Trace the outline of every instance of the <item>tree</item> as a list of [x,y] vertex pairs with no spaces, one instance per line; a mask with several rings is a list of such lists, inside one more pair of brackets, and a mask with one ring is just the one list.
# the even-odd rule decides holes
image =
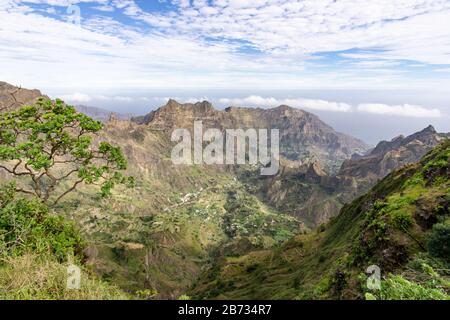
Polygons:
[[446,261],[450,262],[450,221],[445,223],[438,223],[434,225],[432,229],[429,233],[427,237],[427,243],[429,252],[432,256],[444,259]]
[[62,100],[52,101],[48,99],[41,98],[35,104],[23,106],[17,110],[0,113],[0,168],[15,177],[26,178],[29,183],[21,187],[17,187],[16,191],[36,196],[41,202],[48,203],[52,197],[53,204],[57,204],[63,197],[77,188],[81,183],[99,185],[103,196],[109,195],[112,187],[118,183],[133,183],[133,179],[119,173],[127,168],[127,162],[120,148],[95,138],[103,127],[102,123],[98,122],[83,114],[77,112],[73,106],[66,105]]

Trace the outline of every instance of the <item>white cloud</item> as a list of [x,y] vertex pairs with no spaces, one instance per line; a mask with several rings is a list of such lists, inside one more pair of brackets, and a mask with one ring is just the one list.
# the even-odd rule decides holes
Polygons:
[[112,6],[106,5],[101,5],[103,6],[99,6],[93,7],[93,9],[105,12],[112,12],[116,9]]
[[436,109],[429,109],[421,106],[415,105],[403,104],[405,105],[397,105],[375,104],[360,104],[357,109],[361,112],[365,112],[374,114],[385,115],[398,116],[420,118],[438,118],[442,116],[440,110]]
[[352,110],[352,107],[347,103],[324,101],[326,100],[310,99],[297,98],[295,99],[277,99],[272,97],[266,98],[260,97],[262,96],[253,95],[245,98],[233,98],[235,99],[223,98],[218,100],[220,104],[225,105],[242,106],[265,107],[274,107],[282,105],[287,105],[295,108],[317,110],[325,111],[344,112],[348,112]]
[[86,103],[96,101],[113,101],[125,103],[129,103],[134,101],[135,99],[139,99],[139,97],[135,97],[135,98],[127,96],[117,96],[95,95],[91,95],[84,93],[80,93],[78,92],[76,93],[58,96],[57,97],[68,103]]
[[[224,0],[204,1],[172,0],[175,10],[146,12],[131,0],[33,0],[25,2],[16,0],[0,0],[0,67],[2,80],[40,88],[68,87],[72,91],[90,92],[87,89],[160,88],[169,89],[190,88],[249,89],[249,93],[256,89],[277,89],[342,88],[346,89],[403,88],[445,88],[450,86],[450,78],[406,74],[402,74],[398,60],[406,59],[424,63],[450,64],[450,1],[438,0],[421,0],[399,1],[384,0],[368,3],[362,0],[323,1],[283,0]],[[124,13],[139,23],[125,25],[122,20],[101,16],[102,11],[94,11],[94,17],[90,18],[82,11],[82,28],[61,21],[63,16],[45,17],[33,9],[30,3],[52,5],[60,7],[83,2],[93,7]],[[365,53],[347,53],[345,57],[355,62],[344,66],[345,70],[336,70],[339,64],[319,58],[316,54],[356,48],[368,49]],[[321,64],[325,66],[321,69],[310,69]],[[341,110],[346,107],[338,105],[332,108]],[[318,104],[315,108],[325,108]]]
[[114,101],[123,102],[132,102],[134,99],[132,97],[122,96],[116,96],[112,98]]
[[92,101],[92,97],[86,94],[82,93],[73,93],[75,94],[64,95],[60,97],[59,98],[66,102],[71,103],[86,103]]
[[[354,108],[349,104],[341,102],[335,102],[317,99],[291,98],[293,99],[277,99],[272,97],[266,98],[255,95],[244,98],[226,98],[218,99],[219,104],[226,106],[261,107],[268,108],[283,105],[287,105],[296,108],[324,111],[343,112],[353,112]],[[374,114],[396,116],[423,118],[437,118],[442,116],[441,111],[435,108],[431,109],[422,106],[406,104],[402,105],[391,105],[376,103],[367,103],[363,104],[359,104],[356,109],[358,112],[362,112]]]
[[267,0],[247,1],[222,0],[218,1],[195,1],[191,4],[187,1],[172,1],[174,5],[179,5],[179,11],[163,14],[145,13],[133,1],[128,1],[129,16],[165,30],[169,29],[178,34],[186,34],[209,38],[213,37],[244,41],[264,52],[288,51],[295,57],[318,52],[342,51],[357,48],[376,48],[384,51],[375,55],[379,59],[403,59],[419,61],[427,63],[450,63],[450,2],[445,0],[420,0],[398,1],[382,0],[368,3],[364,0],[344,0],[340,1],[328,0],[315,1]]
[[361,103],[354,107],[350,104],[342,102],[337,102],[318,99],[293,98],[285,99],[279,99],[272,97],[263,97],[256,95],[252,95],[242,98],[224,98],[194,97],[161,97],[131,96],[103,95],[91,95],[84,93],[74,93],[67,95],[63,95],[59,97],[68,103],[79,104],[105,102],[116,102],[125,104],[135,102],[144,101],[148,103],[164,104],[170,99],[174,99],[181,103],[194,103],[202,101],[210,101],[219,106],[224,107],[232,106],[239,107],[273,108],[281,105],[285,105],[296,108],[317,111],[344,112],[356,112],[388,116],[394,116],[418,118],[443,118],[442,112],[436,108],[429,108],[418,105],[405,104],[401,105],[391,105],[379,103]]

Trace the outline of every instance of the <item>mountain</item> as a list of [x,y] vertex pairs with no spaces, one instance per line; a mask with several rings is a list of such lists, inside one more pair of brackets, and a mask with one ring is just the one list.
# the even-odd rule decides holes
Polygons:
[[[355,152],[363,153],[367,148],[361,141],[338,133],[312,114],[286,106],[270,109],[252,109],[231,107],[224,110],[216,110],[210,103],[180,104],[171,99],[167,104],[145,116],[125,121],[114,115],[110,116],[98,138],[109,141],[121,147],[128,160],[127,174],[136,177],[136,186],[133,190],[117,188],[110,199],[100,199],[92,187],[84,186],[69,196],[55,209],[56,213],[74,222],[78,227],[89,246],[86,252],[88,264],[102,278],[131,293],[141,290],[157,289],[159,298],[174,299],[187,292],[205,271],[220,265],[222,258],[231,255],[240,259],[256,252],[271,252],[285,241],[327,222],[338,213],[342,206],[361,194],[360,184],[366,176],[352,176],[354,171],[339,175],[341,165]],[[190,165],[174,165],[171,160],[171,151],[174,145],[170,140],[170,133],[175,128],[192,128],[194,120],[202,120],[205,128],[216,127],[223,130],[230,128],[280,128],[282,158],[280,171],[276,176],[261,177],[258,169],[250,166],[236,166],[231,170],[223,166]],[[42,94],[38,91],[21,89],[4,84],[0,101],[12,102],[11,91],[23,97],[13,108],[22,103],[30,103]],[[374,150],[358,157],[362,161]],[[423,139],[425,145],[434,139]],[[310,237],[314,232],[299,237]],[[2,180],[7,178],[1,170]],[[350,161],[358,161],[357,155]],[[398,150],[392,147],[387,152]]]
[[[330,172],[336,171],[344,160],[349,158],[352,154],[365,152],[369,148],[365,143],[355,138],[337,132],[314,115],[299,109],[283,106],[271,109],[261,109],[229,107],[223,111],[215,109],[210,103],[206,101],[193,104],[182,104],[170,99],[167,104],[144,116],[132,118],[129,114],[115,114],[114,117],[120,120],[127,120],[131,118],[132,122],[139,125],[144,125],[149,129],[155,131],[164,131],[169,137],[172,130],[176,128],[192,128],[195,120],[202,120],[205,128],[234,129],[234,128],[275,129],[280,129],[280,148],[282,157],[289,161],[299,162],[308,161],[312,159],[319,161],[324,169]],[[0,108],[9,109],[32,102],[39,97],[46,97],[38,90],[28,90],[13,86],[4,82],[0,82]],[[103,122],[107,122],[111,116],[112,112],[100,108],[80,105],[76,106],[77,110]]]
[[126,114],[113,112],[105,109],[91,106],[82,105],[78,105],[74,107],[76,107],[77,111],[85,114],[94,119],[105,123],[109,121],[113,113],[117,119],[122,120],[129,120],[134,116],[131,114]]
[[0,111],[5,111],[13,109],[19,107],[24,104],[27,104],[32,102],[38,98],[43,96],[41,92],[35,89],[34,90],[22,89],[24,88],[14,86],[5,82],[0,82]]
[[323,173],[320,163],[316,162],[307,163],[296,168],[282,168],[281,173],[276,176],[263,179],[257,179],[253,176],[247,178],[254,187],[256,192],[263,201],[283,212],[296,216],[308,226],[313,228],[329,221],[329,219],[337,215],[342,206],[366,192],[389,173],[405,165],[417,162],[426,153],[449,136],[448,134],[438,133],[430,126],[407,137],[400,136],[389,141],[382,141],[373,149],[369,151],[364,155],[355,154],[352,158],[344,161],[336,175]]
[[[338,216],[315,232],[297,236],[275,249],[254,251],[239,257],[226,256],[218,257],[216,264],[204,273],[191,292],[196,298],[205,299],[364,299],[449,299],[450,285],[448,270],[450,266],[450,208],[450,141],[446,140],[427,153],[418,163],[407,165],[391,173],[372,188],[369,192],[343,207]],[[369,270],[380,270],[381,290],[371,290],[366,286],[369,266],[373,266]]]
[[[41,97],[48,98],[48,97],[44,95],[38,89],[31,90],[19,87],[0,81],[0,111],[7,111],[21,106],[25,104],[29,104]],[[82,105],[77,105],[76,109],[96,120],[106,122],[110,119],[112,112],[101,108]],[[133,114],[127,114],[115,113],[116,117],[121,120],[128,120],[132,118]]]
[[217,110],[207,101],[195,103],[180,104],[174,100],[169,100],[166,105],[144,116],[131,119],[136,123],[145,125],[154,130],[158,130],[170,133],[176,128],[192,129],[194,121],[202,120],[204,128],[233,129],[280,129],[280,150],[281,156],[288,160],[300,162],[315,159],[320,162],[324,170],[332,172],[339,168],[342,162],[356,152],[361,153],[367,150],[368,146],[360,140],[338,132],[320,120],[317,116],[302,110],[283,105],[272,109],[230,107],[223,110]]
[[384,177],[393,170],[407,164],[416,162],[431,149],[445,139],[448,135],[437,133],[433,126],[430,125],[426,128],[407,137],[399,136],[389,141],[382,141],[373,149],[364,156],[356,155],[351,159],[345,160],[339,171],[338,176],[343,177],[351,177],[355,178],[358,184],[358,188],[363,190],[372,185],[379,179]]

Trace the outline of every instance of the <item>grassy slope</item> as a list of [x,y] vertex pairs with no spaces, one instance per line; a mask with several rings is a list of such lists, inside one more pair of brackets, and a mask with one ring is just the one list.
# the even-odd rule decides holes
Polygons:
[[266,207],[256,198],[249,195],[244,186],[231,175],[219,170],[211,170],[205,167],[189,166],[179,172],[170,167],[156,172],[166,176],[148,177],[137,174],[137,187],[133,190],[115,190],[112,198],[103,200],[94,195],[94,191],[84,187],[82,192],[72,194],[58,210],[65,213],[66,217],[77,222],[90,246],[93,256],[90,262],[103,278],[131,293],[145,289],[156,289],[159,293],[158,297],[174,299],[185,293],[191,286],[203,269],[208,268],[218,250],[238,251],[243,254],[245,250],[268,247],[293,236],[298,229],[298,221],[294,218],[277,213]]
[[[99,279],[84,263],[83,249],[85,244],[78,231],[71,223],[50,211],[47,207],[35,199],[30,199],[21,197],[15,193],[13,185],[0,186],[0,299],[41,299],[125,299],[129,297],[118,288]],[[68,277],[67,267],[73,263],[81,269],[81,285],[79,290],[69,290],[66,285]]]
[[[242,254],[247,250],[267,247],[293,236],[298,228],[297,220],[273,211],[249,194],[244,186],[222,168],[203,166],[173,166],[170,157],[171,143],[165,135],[151,131],[144,127],[130,127],[126,123],[105,129],[102,137],[121,146],[129,160],[129,174],[136,178],[136,189],[116,188],[112,197],[103,200],[99,195],[97,187],[83,186],[76,192],[70,194],[54,211],[77,224],[84,238],[88,243],[88,265],[105,280],[132,294],[139,290],[156,289],[160,298],[177,298],[188,290],[203,268],[207,268],[218,251],[223,250],[238,252]],[[235,205],[242,202],[243,206]]]
[[80,286],[80,290],[71,290],[66,287],[68,264],[59,262],[48,256],[32,254],[27,254],[23,256],[4,260],[0,267],[0,300],[105,300],[128,299],[131,297],[118,288],[101,280],[87,268],[82,268],[82,272]]
[[[191,293],[200,298],[263,299],[296,299],[363,298],[365,292],[366,268],[373,264],[380,266],[384,278],[382,291],[377,295],[382,298],[417,298],[413,293],[424,292],[421,297],[445,298],[444,290],[449,290],[448,274],[449,264],[448,258],[430,257],[426,241],[432,226],[439,222],[448,223],[450,195],[449,169],[450,143],[448,141],[431,151],[419,164],[405,167],[389,175],[374,187],[371,191],[344,207],[339,215],[323,228],[310,234],[297,236],[276,249],[255,251],[243,256],[222,258],[212,269],[205,272]],[[441,245],[448,248],[448,238]],[[390,273],[403,276],[397,278]]]

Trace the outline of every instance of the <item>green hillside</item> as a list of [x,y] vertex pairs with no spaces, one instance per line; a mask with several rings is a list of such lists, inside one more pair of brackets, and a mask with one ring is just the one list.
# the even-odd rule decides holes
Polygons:
[[[204,273],[190,294],[199,298],[242,299],[361,299],[449,299],[450,277],[450,142],[447,140],[427,154],[419,163],[406,166],[388,175],[365,195],[344,206],[339,215],[330,222],[312,233],[295,237],[275,249],[254,251],[242,256],[224,256],[209,270]],[[382,278],[381,290],[369,291],[366,286],[366,269],[372,265],[380,266]]]
[[[257,167],[247,166],[232,168],[225,166],[177,166],[172,163],[169,152],[173,145],[167,134],[150,126],[114,119],[104,126],[61,102],[41,99],[36,104],[1,114],[1,177],[5,185],[0,191],[0,296],[9,299],[103,299],[126,298],[149,299],[176,299],[184,295],[200,298],[291,299],[365,298],[366,292],[368,298],[445,298],[448,290],[448,273],[449,141],[442,144],[416,164],[406,166],[386,177],[367,194],[344,206],[339,216],[315,229],[315,225],[328,220],[346,200],[354,197],[343,188],[354,180],[327,176],[318,163],[292,168],[283,167],[282,173],[269,179],[259,176]],[[371,265],[379,266],[384,278],[383,291],[367,292],[365,270]],[[84,277],[81,291],[66,290],[67,266],[73,262],[80,266]],[[342,188],[343,199],[332,193]],[[298,215],[300,206],[306,210]]]
[[[16,194],[14,190],[14,185],[8,185],[0,188],[0,300],[35,299],[43,300],[104,299],[126,299],[130,297],[117,287],[99,279],[85,263],[85,258],[83,251],[86,245],[76,227],[59,216],[52,214],[47,206],[34,199],[26,199]],[[72,290],[67,287],[68,267],[73,264],[81,269],[80,289]]]

